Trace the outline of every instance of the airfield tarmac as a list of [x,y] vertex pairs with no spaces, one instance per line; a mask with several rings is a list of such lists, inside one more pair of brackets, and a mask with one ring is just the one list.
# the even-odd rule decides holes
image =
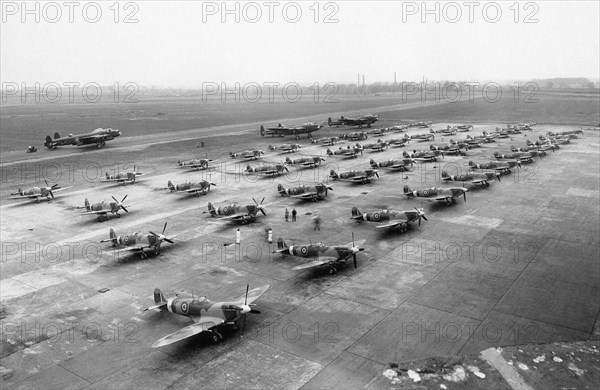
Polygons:
[[[61,174],[60,185],[73,186],[48,203],[4,202],[1,208],[2,242],[2,387],[18,388],[378,388],[388,364],[436,356],[475,354],[491,346],[599,339],[600,228],[598,174],[600,155],[599,132],[590,130],[571,143],[481,189],[468,184],[467,199],[449,207],[402,196],[404,184],[414,189],[441,185],[440,170],[466,169],[466,162],[491,160],[494,151],[506,152],[549,131],[581,128],[572,126],[537,125],[533,130],[468,151],[467,156],[447,156],[436,163],[416,164],[409,173],[378,170],[381,177],[366,185],[332,182],[328,199],[314,203],[280,197],[275,190],[279,182],[287,187],[324,180],[331,170],[368,169],[371,157],[377,161],[401,156],[403,150],[428,149],[430,144],[504,126],[498,123],[476,123],[473,131],[401,148],[390,148],[380,153],[365,151],[361,157],[346,160],[325,155],[326,147],[299,140],[302,150],[290,156],[322,154],[326,160],[319,169],[296,170],[276,179],[249,177],[240,173],[247,164],[230,158],[227,152],[259,147],[266,152],[265,161],[279,162],[289,155],[269,152],[266,145],[297,142],[292,138],[260,138],[256,126],[232,126],[179,134],[160,134],[142,141],[137,137],[118,139],[100,150],[62,147],[55,156],[44,150],[31,157],[44,159],[4,166],[2,195],[35,181],[35,171],[50,164]],[[247,286],[271,285],[270,289],[255,302],[261,315],[248,315],[245,330],[231,330],[217,346],[201,335],[160,349],[151,349],[152,342],[189,324],[191,320],[170,313],[144,312],[153,303],[152,292],[157,286],[168,296],[206,296],[213,301],[232,299],[243,294]],[[291,271],[298,261],[270,254],[276,247],[267,243],[265,230],[269,227],[287,242],[343,244],[366,239],[355,270],[351,263],[331,276],[327,269]],[[109,244],[97,244],[113,227],[118,234],[161,229],[167,221],[167,235],[176,235],[174,245],[165,244],[160,255],[141,260],[134,255],[115,259]],[[376,231],[371,223],[355,223],[349,219],[353,205],[363,212],[389,207],[402,210],[423,206],[428,220],[406,233]],[[220,206],[234,201],[248,205],[265,198],[267,216],[241,228],[242,245],[224,246],[235,241],[236,225],[221,224],[202,213],[210,202]],[[95,202],[113,196],[120,199],[126,194],[130,212],[101,224],[77,209],[86,197]],[[134,161],[145,175],[134,185],[110,185],[98,183],[107,167],[132,168]],[[208,195],[197,197],[167,193],[166,184],[207,178],[217,184]],[[217,170],[185,171],[177,168],[177,161],[206,155],[217,160]],[[316,138],[357,130],[326,128],[315,134]],[[298,222],[284,222],[284,208],[298,210]],[[317,213],[323,220],[321,231],[314,231],[310,219]],[[375,137],[362,142],[401,137],[402,133]],[[205,149],[194,148],[200,138],[208,143]],[[428,129],[409,129],[408,134],[423,133]],[[433,123],[433,128],[446,128],[446,123]]]

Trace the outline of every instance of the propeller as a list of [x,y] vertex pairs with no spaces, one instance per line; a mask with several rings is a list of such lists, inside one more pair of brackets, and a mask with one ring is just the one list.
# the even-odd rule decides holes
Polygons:
[[165,222],[163,229],[161,234],[157,234],[151,231],[148,232],[160,240],[163,240],[172,244],[174,243],[172,240],[164,235],[167,226],[167,222]]
[[255,203],[257,206],[257,210],[261,212],[265,217],[266,215],[266,214],[264,210],[262,205],[265,199],[265,197],[263,197],[260,203],[260,204],[253,198],[252,198]]
[[357,267],[357,260],[356,253],[361,252],[359,251],[364,251],[364,248],[357,248],[355,245],[354,237],[354,233],[352,231],[352,249],[353,263],[355,270]]
[[421,224],[421,218],[427,221],[429,221],[428,220],[425,215],[423,209],[420,210],[415,207],[415,209],[418,213],[419,223],[419,227]]
[[126,212],[128,212],[128,210],[122,205],[123,201],[129,196],[127,195],[126,194],[120,202],[113,196],[111,196],[114,201],[116,202],[117,206],[121,208]]

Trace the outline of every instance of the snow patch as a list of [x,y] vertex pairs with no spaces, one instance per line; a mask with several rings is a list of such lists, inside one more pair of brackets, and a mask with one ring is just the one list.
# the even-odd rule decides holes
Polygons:
[[529,370],[528,366],[523,363],[519,362],[517,364],[518,368],[525,371]]
[[463,367],[459,365],[455,367],[454,371],[450,374],[446,375],[443,376],[444,379],[453,382],[457,382],[464,381],[466,378],[466,373]]
[[554,358],[553,356],[553,361],[559,363],[563,362],[564,361],[560,358],[555,356]]
[[543,355],[541,355],[533,359],[533,362],[536,363],[544,362],[546,359],[546,357],[544,353]]
[[584,370],[580,369],[573,363],[569,363],[568,365],[568,369],[572,371],[577,375],[580,376],[584,374],[585,372]]
[[412,382],[417,382],[421,381],[421,379],[420,375],[416,372],[412,370],[408,370],[407,375],[414,381]]

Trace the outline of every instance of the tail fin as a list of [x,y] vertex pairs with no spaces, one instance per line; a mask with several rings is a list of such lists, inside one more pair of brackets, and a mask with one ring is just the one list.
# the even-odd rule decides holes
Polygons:
[[330,170],[330,177],[335,178],[333,179],[337,179],[338,178],[338,174],[334,171],[336,170],[331,169],[333,170]]
[[436,147],[435,146],[430,144],[430,150],[436,150]]
[[280,237],[277,240],[277,247],[279,250],[287,248],[284,240]]
[[265,130],[263,125],[261,125],[260,128],[260,134],[261,136],[265,136]]
[[498,152],[494,152],[494,157],[498,158],[500,155]]
[[208,206],[208,212],[209,212],[211,216],[216,216],[216,211],[213,205],[209,201]]
[[431,127],[430,129],[430,133],[435,133],[435,132]]
[[285,195],[286,191],[282,184],[278,184],[277,189],[278,191],[282,196]]
[[332,153],[331,149],[327,148],[326,152],[328,156],[329,156],[333,155],[333,151]]
[[59,133],[57,132],[55,132],[54,137],[55,139],[59,139],[60,137]]
[[377,163],[374,159],[370,159],[370,163],[369,161],[371,167],[375,168],[379,166],[378,165]]
[[330,126],[332,126],[332,120],[330,116],[328,119],[328,126],[332,127]]
[[288,157],[287,156],[285,162],[288,164],[293,164],[292,160]]
[[353,207],[352,210],[352,216],[354,219],[358,219],[359,216],[360,218],[362,214],[360,212],[357,207]]
[[403,151],[403,156],[406,157],[410,157],[410,155],[405,151]]
[[85,207],[87,211],[90,211],[90,204],[87,198],[85,198],[84,205],[85,203]]
[[106,173],[106,179],[109,180],[110,180],[110,175],[107,171]]
[[156,304],[159,304],[167,302],[163,294],[160,289],[156,288],[155,287],[154,294],[154,300]]
[[48,148],[51,149],[53,147],[52,138],[48,135],[46,138],[44,145]]
[[404,194],[407,195],[412,195],[412,192],[409,186],[405,185],[403,189]]
[[447,172],[448,171],[442,170],[441,175],[441,176],[443,179],[448,178],[450,177]]
[[468,163],[469,166],[475,166],[475,164],[471,159]]
[[109,236],[114,246],[118,244],[117,236],[114,230],[111,227],[109,234]]
[[168,183],[168,187],[170,191],[175,191],[175,187],[169,179]]

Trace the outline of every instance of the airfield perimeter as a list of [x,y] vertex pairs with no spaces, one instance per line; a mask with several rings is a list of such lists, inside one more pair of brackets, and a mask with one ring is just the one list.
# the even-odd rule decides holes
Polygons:
[[[35,175],[36,165],[62,171],[61,186],[73,186],[48,203],[2,201],[1,218],[3,249],[1,268],[2,340],[2,388],[354,388],[390,386],[383,374],[389,364],[436,356],[475,354],[491,346],[598,339],[600,335],[599,180],[600,149],[598,131],[590,130],[570,143],[481,190],[468,185],[467,202],[460,199],[451,207],[403,197],[402,186],[409,185],[412,190],[441,185],[440,169],[466,168],[465,162],[490,160],[494,151],[508,152],[510,145],[521,146],[548,131],[578,129],[582,126],[539,123],[533,130],[468,151],[465,157],[448,156],[436,163],[415,164],[411,173],[379,171],[381,177],[366,185],[330,182],[333,189],[326,200],[314,203],[279,197],[276,191],[278,182],[286,187],[323,180],[331,170],[367,169],[370,157],[377,161],[400,156],[403,150],[428,149],[430,144],[504,126],[507,121],[536,120],[535,106],[529,118],[507,117],[505,121],[460,120],[475,125],[473,132],[427,141],[347,160],[325,156],[326,146],[312,145],[301,137],[302,150],[291,156],[321,154],[326,160],[320,168],[297,171],[292,166],[288,174],[276,179],[247,177],[241,173],[247,163],[231,159],[227,152],[253,148],[265,150],[264,161],[280,162],[288,155],[269,152],[266,145],[297,142],[292,138],[260,137],[255,123],[158,134],[148,138],[124,136],[109,143],[104,149],[63,147],[56,151],[39,150],[28,162],[16,161],[16,152],[3,161],[2,200],[12,191],[44,181]],[[188,319],[168,313],[143,312],[153,304],[152,291],[157,286],[168,296],[207,296],[212,302],[242,296],[248,283],[252,287],[270,283],[270,289],[255,302],[261,314],[248,316],[243,338],[241,329],[228,332],[217,346],[201,335],[161,349],[151,349],[152,342],[189,324]],[[326,270],[291,271],[299,262],[273,255],[264,231],[269,227],[288,243],[346,243],[366,239],[356,270],[349,264],[331,276]],[[160,229],[168,221],[167,234],[176,236],[174,245],[164,244],[161,255],[142,260],[135,256],[114,258],[109,244],[98,244],[112,227],[119,234]],[[423,206],[428,220],[406,233],[376,231],[371,224],[350,221],[350,210],[354,205],[364,212],[390,207],[404,211]],[[235,241],[235,225],[223,225],[203,214],[209,201],[218,206],[230,203],[252,204],[265,198],[267,216],[241,228],[242,245],[224,246]],[[94,201],[127,195],[130,212],[102,223],[81,214],[84,197]],[[380,116],[379,128],[406,120],[434,120],[433,128],[445,128],[447,123],[401,106],[365,110]],[[199,198],[167,193],[166,182],[209,179],[218,185]],[[130,170],[135,162],[144,174],[136,185],[110,185],[97,182],[106,171],[118,165]],[[177,160],[206,156],[218,160],[217,170],[188,172],[177,168]],[[298,209],[298,222],[283,222],[284,208]],[[357,130],[325,127],[314,138]],[[315,232],[309,220],[315,213],[323,217],[321,232]],[[370,138],[362,143],[402,136],[402,133]],[[12,246],[6,243],[26,244],[26,253]],[[323,121],[326,114],[301,119]],[[423,133],[429,129],[410,129],[407,134]],[[199,140],[206,141],[206,148],[194,148]]]

